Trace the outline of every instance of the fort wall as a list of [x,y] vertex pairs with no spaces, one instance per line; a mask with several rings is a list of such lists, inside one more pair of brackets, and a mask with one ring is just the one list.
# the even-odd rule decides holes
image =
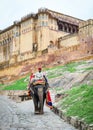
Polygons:
[[32,13],[23,17],[22,17],[20,21],[14,21],[13,25],[5,29],[0,31],[0,69],[18,64],[19,64],[28,60],[35,61],[35,57],[38,60],[40,56],[44,55],[55,54],[55,51],[59,53],[60,52],[59,56],[60,55],[61,55],[68,52],[75,51],[79,51],[76,53],[80,53],[83,48],[83,53],[88,54],[92,54],[93,52],[93,20],[89,20],[85,21],[80,19],[57,12],[44,8],[40,8],[36,14]]

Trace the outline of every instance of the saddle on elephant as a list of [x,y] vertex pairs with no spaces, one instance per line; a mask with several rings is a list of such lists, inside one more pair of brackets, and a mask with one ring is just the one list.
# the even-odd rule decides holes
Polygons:
[[33,83],[33,85],[42,84],[40,85],[45,85],[45,80],[43,79],[39,79],[41,80],[35,80]]

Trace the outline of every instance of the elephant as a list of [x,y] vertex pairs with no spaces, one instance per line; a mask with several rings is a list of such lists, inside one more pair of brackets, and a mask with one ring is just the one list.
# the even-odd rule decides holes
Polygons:
[[44,110],[44,103],[46,98],[47,86],[44,84],[37,84],[35,85],[34,85],[30,87],[31,89],[31,95],[33,99],[34,107],[34,113],[37,114],[43,114],[44,112],[43,108]]

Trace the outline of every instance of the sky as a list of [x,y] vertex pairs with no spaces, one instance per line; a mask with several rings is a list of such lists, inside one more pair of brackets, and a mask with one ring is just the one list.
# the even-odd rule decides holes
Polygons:
[[68,15],[81,19],[85,20],[89,19],[93,19],[93,0],[0,0],[0,30],[2,30],[12,25],[14,21],[20,21],[21,18],[26,15],[30,13],[37,13],[39,8],[46,8],[50,9],[54,11],[60,12],[60,13]]

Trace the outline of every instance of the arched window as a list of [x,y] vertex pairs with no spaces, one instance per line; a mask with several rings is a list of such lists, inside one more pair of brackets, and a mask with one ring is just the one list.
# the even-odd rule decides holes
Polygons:
[[73,33],[76,33],[77,31],[77,29],[74,25],[73,27]]
[[64,24],[60,23],[59,24],[59,30],[64,31]]
[[67,26],[65,26],[64,29],[65,32],[67,32]]
[[61,24],[60,26],[60,30],[63,30],[63,26]]
[[37,43],[33,43],[33,51],[35,51],[36,52],[38,48],[38,44]]
[[75,33],[75,28],[73,28],[73,33]]
[[48,47],[50,48],[54,47],[54,42],[52,41],[50,41],[50,43]]
[[64,31],[66,32],[70,31],[69,30],[68,24],[65,24],[64,27]]
[[68,28],[69,33],[72,33],[72,26],[70,24]]

